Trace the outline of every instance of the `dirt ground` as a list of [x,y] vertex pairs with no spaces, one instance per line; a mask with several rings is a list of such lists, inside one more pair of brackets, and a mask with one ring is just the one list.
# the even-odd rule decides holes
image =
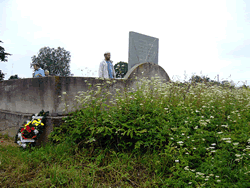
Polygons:
[[14,142],[14,138],[13,140],[9,138],[5,138],[0,136],[0,146],[3,146],[4,147],[8,145],[15,147],[19,147],[19,145],[15,143]]

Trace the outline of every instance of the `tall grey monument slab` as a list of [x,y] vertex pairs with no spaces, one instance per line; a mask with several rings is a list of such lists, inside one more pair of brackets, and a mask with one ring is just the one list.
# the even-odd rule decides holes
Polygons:
[[128,64],[128,70],[130,70],[134,65],[142,63],[149,62],[154,63],[158,65],[158,55],[159,43],[159,39],[154,37],[152,37],[138,33],[130,31],[129,34],[129,52],[128,57],[129,55]]

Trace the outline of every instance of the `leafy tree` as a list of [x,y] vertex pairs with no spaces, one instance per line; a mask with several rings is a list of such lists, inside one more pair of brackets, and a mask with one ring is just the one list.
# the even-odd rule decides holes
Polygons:
[[238,88],[244,89],[242,88],[246,89],[250,89],[250,87],[245,84],[244,84],[240,87]]
[[4,80],[5,74],[4,72],[3,74],[1,69],[0,72],[0,81]]
[[19,75],[13,75],[11,76],[10,76],[9,80],[14,79],[21,79],[17,76]]
[[116,78],[124,78],[124,77],[128,71],[128,63],[120,61],[119,63],[118,61],[118,63],[114,65],[114,67],[116,74]]
[[208,77],[204,77],[206,76],[201,77],[197,75],[193,76],[188,80],[192,83],[202,83],[207,82],[212,83],[212,85],[222,86],[223,88],[230,87],[228,88],[232,89],[236,87],[234,85],[230,85],[230,82],[226,80],[221,82],[221,83],[217,81],[213,80],[212,80]]
[[224,80],[223,82],[222,80],[222,85],[230,84],[228,80]]
[[[13,54],[6,53],[4,48],[1,46],[0,47],[0,61],[8,62],[6,61],[8,61],[7,58],[8,55],[12,55]],[[5,74],[1,72],[3,71],[1,69],[0,72],[0,81],[4,80]],[[0,41],[2,44],[3,42],[0,40]]]
[[205,82],[209,82],[210,80],[210,78],[208,77],[204,77],[206,76],[201,77],[197,75],[195,77],[194,75],[188,80],[191,82],[201,83]]
[[[7,63],[7,57],[8,55],[12,55],[13,54],[5,53],[5,49],[1,46],[0,47],[0,60],[2,61],[6,61]],[[2,44],[3,42],[0,40],[0,41]]]
[[35,55],[31,57],[32,61],[32,63],[39,63],[42,69],[45,70],[47,69],[49,71],[50,75],[63,76],[71,76],[69,68],[69,65],[71,56],[69,51],[67,51],[63,48],[58,47],[57,49],[46,47],[39,49],[39,53],[37,57]]

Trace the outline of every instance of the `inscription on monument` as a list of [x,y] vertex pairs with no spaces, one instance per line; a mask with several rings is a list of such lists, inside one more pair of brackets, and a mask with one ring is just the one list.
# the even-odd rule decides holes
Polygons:
[[130,33],[129,31],[129,55],[128,66],[128,70],[132,68],[134,65],[147,62],[151,62],[157,64],[158,64],[158,53],[159,39],[131,31]]

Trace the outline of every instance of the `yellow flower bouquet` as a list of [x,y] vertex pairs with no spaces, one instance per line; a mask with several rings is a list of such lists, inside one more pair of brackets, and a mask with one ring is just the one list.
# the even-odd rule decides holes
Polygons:
[[23,124],[19,129],[16,136],[15,143],[16,143],[22,147],[25,148],[28,146],[35,146],[36,144],[36,140],[39,138],[43,131],[45,126],[45,119],[49,112],[48,110],[46,113],[42,110],[41,112],[37,114],[33,114],[31,119],[23,123]]

